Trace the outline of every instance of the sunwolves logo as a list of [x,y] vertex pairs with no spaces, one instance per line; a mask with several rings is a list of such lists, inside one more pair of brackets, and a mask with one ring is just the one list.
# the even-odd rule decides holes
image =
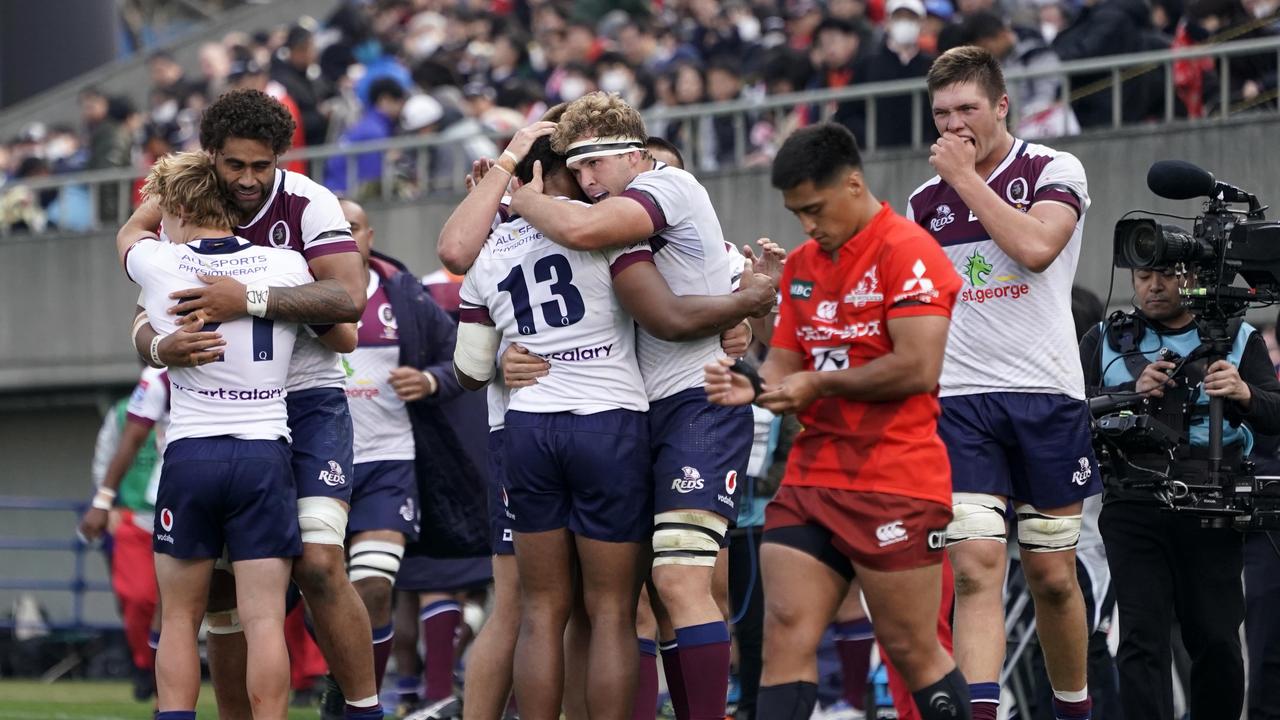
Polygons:
[[993,266],[987,262],[985,258],[975,249],[973,255],[969,256],[962,272],[968,279],[971,285],[977,287],[985,286],[988,282],[987,276],[992,272]]

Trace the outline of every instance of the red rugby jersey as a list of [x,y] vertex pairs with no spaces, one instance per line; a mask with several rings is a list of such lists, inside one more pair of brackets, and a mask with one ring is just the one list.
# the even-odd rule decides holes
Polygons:
[[[831,371],[860,366],[893,350],[887,326],[889,319],[925,315],[949,316],[962,282],[944,252],[927,232],[885,205],[872,221],[832,256],[810,239],[788,257],[783,273],[782,294],[772,346],[803,354],[805,370]],[[930,392],[891,402],[861,402],[843,398],[820,398],[798,416],[804,428],[793,443],[783,483],[901,495],[951,504],[950,472],[945,447],[935,431],[939,409],[936,388]]]

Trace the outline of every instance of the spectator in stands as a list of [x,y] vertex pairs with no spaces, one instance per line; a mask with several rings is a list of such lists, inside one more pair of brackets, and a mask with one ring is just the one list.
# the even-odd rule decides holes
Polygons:
[[[37,233],[45,231],[48,219],[39,193],[24,185],[18,185],[4,191],[0,196],[0,226],[6,227],[13,232],[22,232]],[[47,162],[42,158],[32,155],[22,159],[12,176],[16,180],[28,180],[51,175]]]
[[[109,98],[100,90],[90,87],[82,90],[79,97],[80,109],[89,148],[87,169],[119,168],[130,166],[132,140],[119,115],[113,118],[109,112]],[[103,184],[98,187],[98,220],[111,224],[119,223],[119,191],[115,184]]]
[[[364,141],[386,139],[394,136],[407,95],[399,81],[389,76],[383,76],[372,82],[369,92],[370,105],[360,120],[343,134],[338,143],[344,145]],[[347,158],[342,156],[331,157],[326,164],[325,185],[336,194],[362,198],[367,191],[377,189],[370,186],[366,191],[365,185],[380,182],[382,175],[383,157],[381,153],[366,153],[356,157],[355,177],[356,187],[348,187]]]
[[[1102,0],[1094,5],[1085,5],[1074,22],[1055,37],[1052,45],[1061,60],[1068,61],[1167,48],[1170,42],[1157,33],[1152,24],[1150,9],[1145,0]],[[1157,69],[1124,82],[1122,116],[1123,122],[1136,122],[1163,115],[1163,68]],[[1112,92],[1107,84],[1073,101],[1073,109],[1081,126],[1085,128],[1104,126],[1112,123]],[[1079,88],[1101,81],[1109,81],[1110,73],[1073,74],[1070,87]]]
[[[228,90],[247,88],[257,90],[266,94],[281,103],[286,109],[294,122],[294,131],[291,141],[291,148],[298,149],[306,146],[301,112],[297,104],[289,94],[283,85],[269,79],[266,67],[258,62],[251,51],[244,48],[237,48],[233,54],[233,61],[227,79]],[[307,173],[306,163],[302,161],[291,161],[281,165],[287,170],[303,174]]]
[[298,124],[303,130],[304,144],[308,146],[321,145],[327,141],[328,120],[323,111],[321,102],[328,94],[317,73],[313,79],[312,70],[318,58],[313,32],[303,25],[295,25],[290,28],[284,45],[278,50],[270,68],[270,78],[280,84],[296,104],[301,120]]
[[[926,13],[922,0],[889,0],[885,7],[888,16],[885,33],[878,46],[862,55],[852,74],[858,83],[871,83],[924,77],[933,61],[933,56],[922,53],[919,47],[921,25]],[[911,145],[913,130],[913,101],[910,94],[878,98],[875,103],[875,147],[897,147]],[[922,143],[927,145],[937,138],[929,103],[924,96],[914,102],[918,117]],[[867,127],[857,128],[857,123],[866,121],[867,113],[861,102],[857,103],[853,129],[861,147],[870,147],[871,136]]]
[[[1176,48],[1210,43],[1270,36],[1273,32],[1265,24],[1254,19],[1239,0],[1192,0],[1177,30],[1171,45]],[[1213,57],[1179,61],[1174,64],[1174,81],[1178,98],[1186,108],[1188,117],[1197,118],[1221,113],[1221,80],[1217,62]],[[1230,84],[1227,97],[1230,103],[1244,109],[1255,105],[1263,92],[1276,86],[1276,58],[1273,51],[1263,54],[1231,57],[1227,74]]]
[[738,34],[737,27],[730,21],[727,13],[717,0],[692,0],[690,7],[693,22],[689,26],[689,31],[684,39],[702,58],[712,58],[724,56],[742,57],[743,53],[743,43]]
[[[808,121],[808,107],[796,105],[786,109],[781,108],[767,111],[753,127],[751,134],[752,143],[756,150],[746,163],[752,166],[768,164],[779,147],[793,131],[806,125]],[[809,84],[813,71],[806,54],[785,46],[779,46],[770,50],[765,58],[761,74],[766,93],[770,95],[785,94],[801,91]]]
[[[809,89],[846,87],[854,83],[854,68],[861,46],[861,40],[854,26],[847,21],[828,17],[816,28],[811,56],[815,67],[815,72],[809,83]],[[848,102],[837,105],[830,119],[843,125],[856,133],[861,133],[863,121],[860,110],[855,103]],[[808,112],[810,121],[818,119],[819,111],[816,107]]]
[[165,91],[179,102],[184,101],[187,94],[195,88],[186,80],[182,66],[177,63],[170,52],[162,50],[154,53],[148,58],[148,66],[152,88]]
[[598,88],[606,92],[619,94],[631,107],[646,108],[653,103],[652,92],[646,91],[645,86],[633,66],[622,54],[615,52],[603,53],[595,66],[596,75],[595,83]]
[[[710,119],[711,134],[707,141],[715,161],[712,166],[696,168],[702,170],[735,167],[738,161],[737,149],[740,143],[743,158],[753,151],[747,130],[755,120],[749,113],[743,123],[739,124],[733,115],[719,115]],[[706,88],[708,100],[717,103],[734,101],[744,98],[744,84],[740,69],[740,62],[731,56],[720,56],[712,59],[706,73]],[[741,138],[737,137],[739,133],[744,134]]]
[[663,70],[667,58],[662,56],[654,30],[647,20],[633,19],[620,28],[618,39],[619,50],[633,68],[641,68],[655,73]]
[[485,76],[485,82],[494,87],[500,87],[511,81],[534,78],[535,74],[530,65],[528,45],[528,39],[520,29],[510,28],[493,37],[493,46]]
[[[983,47],[999,60],[1006,78],[1013,72],[1028,70],[1051,70],[1059,65],[1057,55],[1044,41],[1038,31],[1011,27],[1008,22],[995,13],[984,11],[966,17],[963,27],[964,43]],[[1073,113],[1061,94],[1061,84],[1057,76],[1044,76],[1009,83],[1010,100],[1018,115],[1014,121],[1016,137],[1031,139],[1079,134],[1080,127]]]
[[926,15],[922,23],[919,44],[921,51],[936,57],[941,52],[938,48],[939,37],[946,28],[953,25],[954,9],[949,0],[925,0]]
[[197,89],[206,99],[218,97],[226,88],[226,78],[230,71],[231,58],[227,47],[220,43],[214,42],[208,42],[201,45],[198,59],[200,70],[200,79],[195,84]]

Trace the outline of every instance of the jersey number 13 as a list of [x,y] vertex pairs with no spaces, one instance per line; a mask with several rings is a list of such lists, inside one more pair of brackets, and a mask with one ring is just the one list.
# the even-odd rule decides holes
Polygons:
[[[571,265],[563,255],[556,254],[542,257],[534,264],[533,272],[536,283],[550,283],[549,291],[559,299],[546,302],[540,304],[543,321],[547,327],[567,327],[580,321],[586,312],[583,299],[577,288],[572,285],[573,274]],[[519,332],[523,335],[531,335],[537,332],[523,266],[517,264],[497,286],[499,290],[510,294]]]

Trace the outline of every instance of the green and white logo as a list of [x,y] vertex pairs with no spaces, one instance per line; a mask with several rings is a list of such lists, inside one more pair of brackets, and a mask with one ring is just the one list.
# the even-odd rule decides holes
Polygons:
[[812,296],[814,284],[812,281],[799,280],[793,280],[790,286],[790,296],[793,298],[806,299],[810,299]]
[[962,273],[968,280],[971,285],[977,287],[982,287],[988,284],[988,277],[993,270],[993,266],[975,249],[973,254],[967,258],[967,261]]

